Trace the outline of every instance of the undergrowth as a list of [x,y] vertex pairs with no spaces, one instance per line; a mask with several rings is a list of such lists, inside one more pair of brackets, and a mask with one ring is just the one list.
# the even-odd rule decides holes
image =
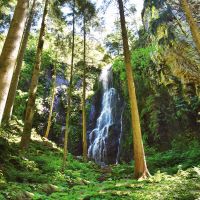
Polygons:
[[200,146],[198,142],[193,142],[183,150],[175,148],[166,152],[159,152],[147,153],[147,163],[152,175],[148,180],[138,181],[133,179],[134,162],[128,163],[123,163],[102,168],[90,161],[86,163],[82,161],[81,157],[74,157],[70,154],[67,159],[67,166],[63,173],[62,169],[62,150],[53,143],[49,141],[43,141],[41,137],[34,133],[30,147],[24,155],[18,151],[20,135],[20,124],[15,123],[9,128],[0,129],[0,199],[5,200],[49,200],[88,199],[94,200],[103,199],[138,199],[136,200],[162,199],[171,200],[169,199],[191,200],[200,198]]

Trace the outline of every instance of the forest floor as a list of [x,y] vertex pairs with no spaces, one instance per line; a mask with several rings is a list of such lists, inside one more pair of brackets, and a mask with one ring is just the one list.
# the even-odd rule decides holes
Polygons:
[[20,139],[20,133],[23,129],[19,123],[14,123],[8,128],[0,129],[0,200],[53,200],[97,200],[102,199],[106,200],[127,199],[145,200],[156,199],[160,200],[164,199],[169,200],[174,199],[187,200],[200,199],[200,145],[196,142],[186,146],[186,151],[174,149],[170,151],[159,153],[155,152],[147,156],[148,165],[152,175],[149,179],[138,181],[133,179],[133,163],[127,164],[114,165],[107,167],[101,168],[90,161],[86,164],[79,158],[75,158],[69,154],[67,166],[64,172],[61,172],[62,162],[62,150],[53,143],[47,140],[43,140],[39,135],[33,133],[32,141],[28,150],[25,154],[19,154],[18,148]]

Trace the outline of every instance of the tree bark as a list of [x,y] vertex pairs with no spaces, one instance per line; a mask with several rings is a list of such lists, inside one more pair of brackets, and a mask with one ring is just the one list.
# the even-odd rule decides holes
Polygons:
[[187,0],[181,0],[181,6],[185,14],[186,18],[187,21],[190,27],[191,32],[193,39],[194,42],[198,51],[198,52],[200,56],[200,31],[198,25],[194,19],[192,15],[192,13],[189,5]]
[[49,114],[48,121],[47,130],[46,128],[45,136],[43,137],[48,138],[49,133],[51,125],[51,121],[53,110],[54,101],[56,92],[56,68],[54,65],[54,73],[52,79],[53,79],[52,82],[52,98],[51,96],[52,100],[51,98],[50,109]]
[[33,21],[34,11],[36,3],[36,0],[34,0],[30,11],[29,18],[27,22],[25,30],[23,36],[23,38],[19,53],[18,55],[15,70],[12,79],[8,95],[4,112],[3,120],[6,124],[10,120],[12,113],[16,92],[18,86],[19,78],[23,61],[24,55],[26,48],[30,31],[32,22]]
[[143,145],[141,131],[140,122],[137,103],[135,88],[135,86],[132,72],[130,52],[128,42],[128,38],[124,13],[124,9],[123,2],[122,0],[118,0],[119,9],[120,15],[121,28],[122,32],[123,45],[125,64],[126,68],[126,72],[128,87],[130,102],[131,111],[131,115],[133,134],[133,145],[135,166],[134,173],[134,177],[137,179],[141,178],[145,178],[149,176],[149,172],[147,168],[146,162]]
[[47,14],[48,10],[48,6],[49,0],[46,0],[45,3],[44,11],[43,16],[40,32],[38,44],[37,49],[36,58],[36,62],[34,67],[33,72],[31,83],[29,91],[29,96],[27,104],[26,113],[24,123],[24,127],[20,145],[20,149],[22,150],[27,149],[30,141],[32,125],[34,113],[35,103],[36,95],[38,84],[39,75],[41,64],[41,59],[44,41],[45,32],[45,28],[46,26],[45,21]]
[[85,12],[84,15],[83,23],[84,37],[84,44],[83,61],[83,88],[82,105],[82,123],[83,131],[82,135],[83,139],[83,157],[86,162],[87,160],[87,141],[86,124],[86,110],[85,106],[86,90],[86,27]]
[[70,84],[68,90],[67,110],[66,117],[66,124],[65,131],[64,144],[63,161],[63,170],[64,170],[66,166],[66,162],[68,151],[68,145],[69,127],[70,116],[71,108],[71,102],[72,92],[73,80],[73,76],[74,58],[74,51],[75,33],[75,0],[73,0],[73,14],[72,31],[72,49],[71,60],[70,77]]
[[17,56],[20,46],[21,40],[23,36],[23,33],[27,17],[28,12],[29,2],[28,0],[18,0],[17,3],[12,21],[5,41],[0,58],[0,124],[1,124],[4,111],[8,94],[12,78]]

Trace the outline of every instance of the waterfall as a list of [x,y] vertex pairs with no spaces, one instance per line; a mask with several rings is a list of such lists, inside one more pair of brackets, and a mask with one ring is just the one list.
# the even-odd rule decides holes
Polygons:
[[[96,122],[96,127],[90,132],[89,137],[89,142],[88,157],[94,160],[95,160],[96,163],[101,164],[107,164],[110,162],[109,159],[109,155],[115,156],[114,161],[110,161],[112,162],[116,162],[117,156],[119,153],[119,145],[121,137],[121,127],[116,127],[122,125],[122,122],[117,123],[117,112],[121,112],[120,107],[119,109],[117,108],[119,100],[119,96],[115,88],[113,88],[112,79],[113,79],[112,70],[111,66],[105,66],[107,67],[103,68],[100,76],[100,81],[102,85],[103,89],[102,99],[101,106],[101,112]],[[113,154],[110,152],[114,152]],[[118,130],[115,129],[120,129]]]

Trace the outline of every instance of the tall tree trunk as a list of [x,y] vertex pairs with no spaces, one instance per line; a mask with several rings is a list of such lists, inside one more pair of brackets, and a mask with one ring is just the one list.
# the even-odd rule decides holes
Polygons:
[[4,111],[8,94],[12,78],[15,65],[22,37],[23,37],[23,33],[27,17],[28,12],[29,2],[28,0],[18,0],[17,3],[12,21],[5,41],[0,58],[0,124],[1,124]]
[[138,111],[135,87],[132,71],[131,62],[130,52],[128,42],[128,38],[124,13],[124,9],[123,2],[122,0],[118,0],[120,16],[121,27],[122,31],[123,46],[126,69],[126,72],[128,87],[130,102],[131,110],[132,128],[133,134],[134,154],[135,166],[134,175],[136,179],[149,177],[148,176],[150,175],[148,170],[147,167],[146,162],[143,145],[141,131],[139,115]]
[[70,77],[70,84],[68,90],[67,110],[66,117],[66,126],[65,131],[64,144],[63,161],[63,171],[65,168],[66,164],[66,160],[68,152],[68,145],[69,127],[70,116],[71,108],[71,102],[72,92],[73,80],[73,76],[74,58],[74,50],[75,32],[75,0],[73,0],[73,14],[72,35],[72,49],[71,60]]
[[87,158],[87,141],[86,124],[86,110],[85,105],[86,89],[86,25],[85,14],[84,12],[84,17],[83,21],[84,20],[83,24],[84,36],[84,44],[83,61],[83,68],[84,66],[83,73],[83,88],[82,105],[82,124],[83,130],[82,134],[83,140],[83,157],[86,162]]
[[27,44],[30,31],[32,22],[33,21],[34,11],[36,3],[36,0],[34,0],[30,11],[29,18],[27,22],[25,30],[23,36],[23,38],[19,53],[17,59],[16,66],[12,79],[8,95],[4,112],[3,120],[7,123],[10,119],[12,114],[13,107],[16,94],[16,92],[18,85],[20,73],[22,65],[23,59]]
[[51,98],[50,109],[49,113],[48,122],[47,128],[45,134],[45,136],[43,137],[48,138],[49,133],[51,125],[51,120],[53,111],[53,107],[55,98],[56,90],[56,67],[54,64],[54,70],[52,78],[52,93]]
[[40,32],[38,44],[37,48],[36,61],[33,71],[33,73],[30,87],[29,92],[29,96],[27,104],[26,113],[24,123],[24,127],[20,145],[20,149],[23,149],[21,150],[28,148],[29,143],[30,141],[32,125],[34,113],[35,103],[37,89],[38,83],[39,75],[41,64],[41,59],[44,41],[45,31],[45,25],[46,27],[45,21],[47,14],[48,10],[48,6],[49,0],[46,0],[45,3],[44,11],[43,16]]
[[187,21],[190,27],[191,32],[192,34],[193,40],[200,55],[200,30],[197,23],[196,22],[193,17],[192,14],[190,7],[187,0],[181,0],[181,6],[185,14],[186,18]]

